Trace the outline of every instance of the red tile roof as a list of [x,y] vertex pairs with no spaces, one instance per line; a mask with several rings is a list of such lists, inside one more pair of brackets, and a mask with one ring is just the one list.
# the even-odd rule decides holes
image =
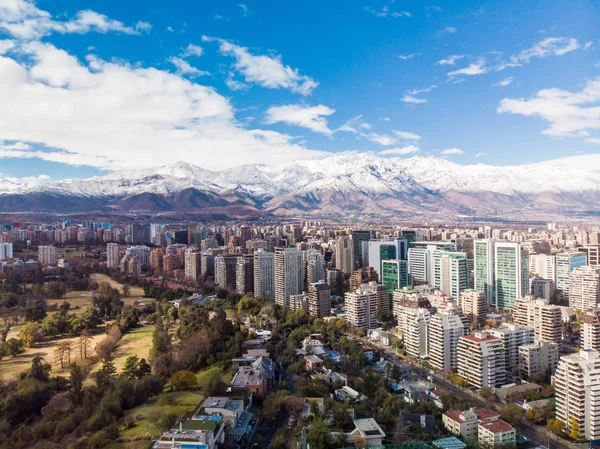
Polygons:
[[455,409],[453,409],[443,413],[451,419],[456,422],[460,422],[461,423],[465,421],[460,416],[462,412],[463,411]]
[[484,427],[493,433],[509,432],[515,429],[512,426],[506,422],[502,420],[498,420],[496,421],[484,423],[480,423],[479,425]]
[[499,338],[488,334],[485,338],[480,338],[474,335],[475,334],[471,334],[461,337],[462,338],[463,338],[473,342],[483,342],[495,340],[500,340]]
[[479,420],[488,420],[492,418],[499,417],[500,417],[500,414],[492,410],[491,410],[484,408],[475,408],[474,411],[476,413]]

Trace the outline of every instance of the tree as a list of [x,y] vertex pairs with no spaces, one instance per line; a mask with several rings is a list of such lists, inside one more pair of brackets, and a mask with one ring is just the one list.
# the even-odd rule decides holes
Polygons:
[[113,362],[109,359],[105,359],[103,363],[102,367],[99,371],[94,374],[97,389],[102,393],[112,384],[116,377],[116,368]]
[[513,426],[517,425],[523,418],[524,413],[523,409],[519,406],[513,403],[502,406],[500,409],[500,412],[503,417],[503,419]]
[[175,389],[180,390],[187,389],[197,384],[197,379],[195,374],[191,372],[186,370],[182,370],[174,373],[171,379],[171,384]]
[[33,347],[39,342],[43,340],[43,336],[41,328],[36,322],[30,322],[25,325],[19,332],[19,336],[21,340],[25,345],[29,347]]
[[211,375],[207,383],[206,388],[206,394],[209,396],[217,396],[222,395],[226,392],[227,386],[222,379],[220,372],[216,371],[211,374]]
[[64,297],[67,292],[67,285],[62,282],[48,282],[46,285],[46,293],[48,298],[55,299],[59,299]]
[[562,436],[564,432],[564,423],[557,419],[549,419],[547,423],[547,430],[554,434],[558,436]]
[[80,405],[83,399],[83,383],[85,379],[85,373],[81,366],[76,364],[72,364],[69,370],[70,378],[69,376],[70,384],[71,388],[69,392],[69,397],[74,408]]
[[128,298],[130,296],[131,292],[131,288],[128,284],[124,284],[122,288],[123,296],[124,298]]
[[1,345],[0,353],[11,356],[15,356],[24,352],[25,352],[24,345],[20,339],[11,338]]
[[526,411],[525,416],[526,419],[531,422],[536,422],[540,420],[541,416],[540,412],[536,409],[535,408],[531,408]]
[[83,330],[80,335],[78,344],[80,355],[80,360],[87,359],[88,353],[90,350],[92,340],[91,333],[87,330]]
[[44,382],[47,382],[49,379],[49,374],[51,370],[50,364],[46,363],[44,359],[40,356],[36,356],[32,361],[32,364],[30,370],[27,375],[27,377]]
[[124,365],[122,370],[122,374],[129,379],[135,379],[138,375],[139,360],[136,355],[132,355],[127,358]]
[[144,357],[139,360],[137,374],[138,378],[142,378],[144,376],[149,375],[152,373],[152,369],[150,365],[146,360]]
[[495,396],[493,392],[488,388],[483,388],[479,393],[479,394],[487,403],[493,402]]
[[571,439],[576,441],[580,439],[581,439],[581,435],[580,426],[578,422],[575,418],[572,418],[569,422],[569,429],[568,435]]

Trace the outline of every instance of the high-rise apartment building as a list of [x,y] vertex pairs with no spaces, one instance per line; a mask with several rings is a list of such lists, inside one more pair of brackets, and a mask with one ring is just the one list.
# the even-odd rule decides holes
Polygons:
[[409,308],[407,307],[402,309],[401,315],[402,326],[403,338],[406,349],[409,354],[418,357],[425,357],[428,353],[428,329],[431,317],[429,310],[422,308]]
[[447,310],[442,310],[431,316],[428,328],[428,347],[429,361],[437,370],[441,370],[445,372],[455,371],[457,367],[457,351],[459,338],[463,336],[465,331],[464,326],[459,316],[451,311]]
[[258,249],[253,255],[254,259],[254,298],[273,300],[275,299],[275,271],[274,252],[268,252],[262,249]]
[[472,289],[462,290],[460,294],[458,304],[466,316],[469,317],[471,324],[480,326],[484,324],[488,308],[487,299],[485,293]]
[[408,263],[409,271],[415,283],[423,284],[429,282],[430,262],[431,264],[430,254],[427,248],[419,247],[415,248],[409,248],[408,253]]
[[345,298],[345,309],[347,316],[347,320],[350,325],[356,328],[365,330],[375,328],[377,327],[377,310],[376,308],[377,296],[376,292],[370,289],[363,289],[362,287],[355,291],[346,293]]
[[600,302],[600,266],[582,266],[576,268],[570,273],[569,278],[568,297],[569,295],[569,306],[577,310],[587,311],[597,308]]
[[236,292],[241,295],[254,291],[254,256],[251,254],[244,254],[237,257],[236,266]]
[[519,366],[519,346],[528,345],[534,343],[534,328],[522,327],[516,324],[506,324],[501,327],[485,331],[489,334],[498,338],[502,341],[504,347],[505,361],[505,369],[510,372],[517,373]]
[[107,243],[107,268],[112,269],[119,269],[120,260],[119,247],[119,243]]
[[496,305],[495,294],[495,285],[494,278],[495,274],[494,263],[494,259],[495,253],[494,249],[495,241],[491,239],[481,239],[474,242],[475,265],[474,272],[474,289],[484,293],[486,297],[488,305]]
[[214,259],[214,279],[216,284],[222,288],[236,290],[237,259],[237,255],[217,255]]
[[538,299],[533,299],[529,297],[519,298],[514,301],[513,312],[513,319],[516,324],[534,329],[534,337],[535,341],[549,341],[557,343],[562,349],[562,314],[560,306],[549,304],[548,300]]
[[[541,297],[547,299],[551,299],[554,294],[556,278],[556,256],[544,254],[534,254],[529,256],[529,270],[534,279],[544,279],[546,282],[537,281],[535,293],[533,293],[533,280],[532,283],[532,294],[537,297]],[[544,294],[544,296],[536,296],[540,294]]]
[[593,350],[582,350],[577,354],[565,355],[560,358],[555,374],[556,418],[563,424],[566,433],[577,432],[579,437],[589,440],[600,440],[600,353]]
[[477,332],[471,335],[467,335],[459,338],[457,353],[457,371],[459,375],[469,382],[469,384],[478,389],[500,387],[505,383],[505,361],[504,346],[501,339],[484,332]]
[[577,250],[587,256],[587,264],[591,266],[600,266],[600,244],[595,244],[593,245],[588,245],[579,249]]
[[341,295],[343,290],[344,284],[344,272],[340,270],[334,269],[327,269],[325,274],[325,278],[326,282],[330,287],[332,294]]
[[354,271],[349,280],[349,290],[352,291],[357,289],[363,284],[367,284],[371,282],[378,282],[378,275],[372,267],[365,267]]
[[201,253],[195,248],[190,248],[186,250],[184,257],[184,261],[185,279],[190,282],[197,283],[199,279],[201,270]]
[[494,262],[495,268],[494,272],[495,304],[497,308],[504,309],[511,309],[514,298],[519,298],[528,293],[530,289],[529,282],[528,253],[519,243],[496,242],[494,248]]
[[530,280],[531,286],[530,292],[533,297],[542,299],[551,300],[553,297],[555,289],[554,288],[554,282],[549,279],[545,279],[537,276]]
[[214,254],[207,252],[201,252],[201,275],[203,278],[207,276],[214,276],[214,269],[215,265]]
[[281,306],[289,309],[289,303],[290,295],[295,295],[303,293],[304,279],[304,268],[302,251],[292,248],[275,248],[274,262],[275,270],[275,302]]
[[4,242],[0,243],[0,261],[10,259],[14,258],[13,257],[13,243],[7,242]]
[[450,252],[437,252],[433,257],[433,262],[435,275],[434,286],[439,289],[445,294],[451,296],[457,301],[461,292],[469,288],[469,273],[468,262],[466,253]]
[[581,334],[582,340],[582,349],[588,349],[600,351],[600,309],[592,309],[594,310],[587,311],[584,316]]
[[56,250],[54,246],[38,246],[38,259],[39,263],[43,266],[56,265]]
[[556,287],[561,293],[561,299],[569,301],[569,275],[575,268],[587,265],[587,254],[577,251],[570,251],[568,252],[563,252],[556,255]]
[[367,284],[363,284],[361,288],[375,292],[376,296],[376,310],[378,315],[381,313],[389,313],[391,310],[391,301],[390,292],[387,285],[378,283],[373,281]]
[[322,281],[319,282],[308,284],[308,301],[309,315],[321,318],[330,316],[331,312],[331,297],[329,285]]
[[349,275],[354,269],[355,264],[354,255],[354,244],[350,236],[341,236],[336,240],[335,249],[335,268],[342,270],[344,273]]
[[321,252],[317,250],[308,250],[304,252],[306,267],[306,272],[307,284],[315,283],[325,279],[325,274],[324,261],[323,256]]
[[405,260],[393,259],[391,260],[384,260],[381,262],[382,268],[381,276],[382,284],[385,284],[390,292],[407,287],[412,287],[408,271],[408,262]]
[[556,342],[538,341],[537,342],[521,346],[518,349],[519,362],[518,363],[520,377],[525,380],[539,375],[548,373],[552,375],[555,371],[558,364],[559,356],[559,346]]

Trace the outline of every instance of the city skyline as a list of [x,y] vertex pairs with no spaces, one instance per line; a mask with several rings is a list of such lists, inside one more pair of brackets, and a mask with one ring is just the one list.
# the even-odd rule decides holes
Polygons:
[[88,2],[11,0],[0,5],[0,76],[9,82],[0,87],[5,106],[0,108],[0,177],[34,182],[101,175],[107,170],[165,165],[181,159],[212,170],[252,162],[276,165],[344,152],[370,153],[381,156],[438,156],[462,164],[514,165],[598,151],[598,118],[592,107],[599,102],[596,31],[599,11],[589,2],[555,2],[551,8],[520,2],[506,6],[467,2],[423,5],[416,2],[305,3],[301,9],[285,5],[275,9],[264,3],[169,4],[103,2],[102,6]]

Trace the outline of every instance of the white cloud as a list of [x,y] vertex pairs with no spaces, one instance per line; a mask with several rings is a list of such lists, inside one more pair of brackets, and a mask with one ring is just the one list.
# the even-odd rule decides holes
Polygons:
[[462,75],[468,76],[472,76],[479,75],[487,73],[489,69],[485,67],[485,61],[482,57],[476,62],[472,63],[468,66],[458,70],[452,71],[447,74],[450,78]]
[[465,152],[458,148],[448,148],[450,149],[445,149],[440,152],[440,154],[444,156],[453,155],[461,155]]
[[378,10],[370,6],[366,6],[365,10],[373,14],[374,16],[384,18],[389,16],[390,17],[398,18],[403,17],[412,17],[411,13],[405,11],[395,12],[390,11],[389,6],[384,6]]
[[251,12],[247,6],[247,5],[241,3],[237,5],[240,7],[240,8],[244,17],[251,15]]
[[498,87],[505,87],[509,85],[513,82],[515,78],[513,77],[510,77],[503,79],[493,85],[493,86]]
[[227,76],[225,82],[228,88],[234,91],[245,90],[247,90],[250,86],[244,83],[234,79],[235,75],[233,72],[229,71]]
[[293,69],[289,66],[283,64],[279,55],[273,57],[262,55],[257,56],[250,53],[247,48],[236,45],[226,40],[207,36],[202,36],[202,40],[206,42],[217,42],[219,45],[219,49],[222,54],[234,57],[236,61],[234,65],[235,69],[242,74],[247,82],[257,84],[263,87],[275,89],[283,88],[302,95],[309,95],[313,89],[317,87],[318,83],[308,76],[300,75],[298,69]]
[[428,100],[420,98],[415,97],[409,94],[407,94],[400,100],[403,102],[413,104],[420,104],[427,103]]
[[435,85],[430,85],[430,86],[423,88],[419,89],[415,89],[408,91],[408,94],[413,95],[417,95],[421,93],[428,93],[437,88],[437,86]]
[[303,127],[312,130],[313,132],[330,135],[334,132],[329,129],[327,121],[324,117],[331,115],[336,111],[324,105],[312,106],[293,104],[288,105],[276,106],[269,107],[266,112],[266,123],[271,124],[282,122],[292,125]]
[[582,90],[578,92],[573,92],[556,88],[542,89],[532,98],[528,99],[520,98],[514,99],[506,98],[501,101],[497,113],[508,113],[539,117],[549,122],[551,126],[542,133],[555,137],[576,137],[580,132],[600,128],[600,108],[598,104],[600,100],[600,77],[588,81]]
[[440,37],[447,34],[455,34],[457,31],[458,30],[454,27],[447,27],[441,30],[440,30],[436,33],[436,37]]
[[177,73],[183,75],[187,75],[193,77],[210,75],[210,73],[196,68],[190,65],[188,62],[181,58],[176,57],[172,57],[167,60],[171,63],[177,68]]
[[2,55],[13,49],[15,45],[13,41],[7,39],[5,40],[0,40],[0,55]]
[[600,138],[587,138],[583,140],[586,141],[584,142],[596,144],[600,144]]
[[399,59],[404,60],[409,60],[421,55],[421,53],[412,53],[414,54],[402,55],[398,55]]
[[415,140],[417,141],[421,139],[421,136],[415,133],[402,131],[393,131],[393,132],[399,139],[406,140]]
[[28,40],[37,39],[55,32],[63,34],[84,34],[92,31],[101,33],[118,32],[129,34],[138,34],[149,31],[152,26],[148,23],[140,21],[133,26],[127,26],[122,22],[111,19],[104,15],[90,10],[80,10],[71,19],[64,21],[53,20],[51,14],[38,8],[31,2],[24,0],[3,0],[0,4],[0,29],[18,39]]
[[370,141],[379,144],[383,146],[388,146],[396,144],[397,140],[393,137],[386,134],[369,133],[367,134],[361,134],[361,137],[365,138]]
[[390,120],[390,118],[389,117],[385,117],[384,116],[383,121],[389,122]]
[[169,26],[165,29],[169,32],[174,32],[174,29],[170,26]]
[[585,49],[583,50],[587,50],[592,47],[593,43],[594,42],[589,41],[585,43],[583,48]]
[[383,155],[403,155],[412,154],[416,153],[420,151],[419,147],[418,147],[414,145],[409,145],[409,146],[390,149],[379,152],[378,154]]
[[204,50],[201,46],[195,45],[190,43],[181,55],[181,57],[185,57],[194,56],[199,57],[203,55],[204,51]]
[[550,37],[542,40],[533,45],[532,47],[522,51],[519,55],[511,56],[511,62],[516,63],[528,63],[533,57],[544,58],[553,55],[563,55],[569,52],[579,49],[580,45],[576,39],[572,38],[558,37]]
[[446,58],[439,61],[438,60],[438,64],[443,65],[455,65],[456,61],[461,59],[465,57],[465,55],[451,55]]
[[167,71],[117,60],[105,61],[92,56],[83,62],[67,52],[47,43],[31,42],[17,46],[10,56],[0,56],[0,140],[18,143],[22,147],[0,150],[0,157],[36,158],[73,165],[84,165],[112,169],[156,166],[184,160],[212,169],[262,162],[278,165],[300,159],[321,157],[328,153],[309,150],[289,135],[269,130],[248,128],[237,120],[234,109],[228,100],[213,88],[199,84]]
[[488,155],[488,153],[484,152],[480,152],[475,155],[475,158],[479,158],[484,157]]

